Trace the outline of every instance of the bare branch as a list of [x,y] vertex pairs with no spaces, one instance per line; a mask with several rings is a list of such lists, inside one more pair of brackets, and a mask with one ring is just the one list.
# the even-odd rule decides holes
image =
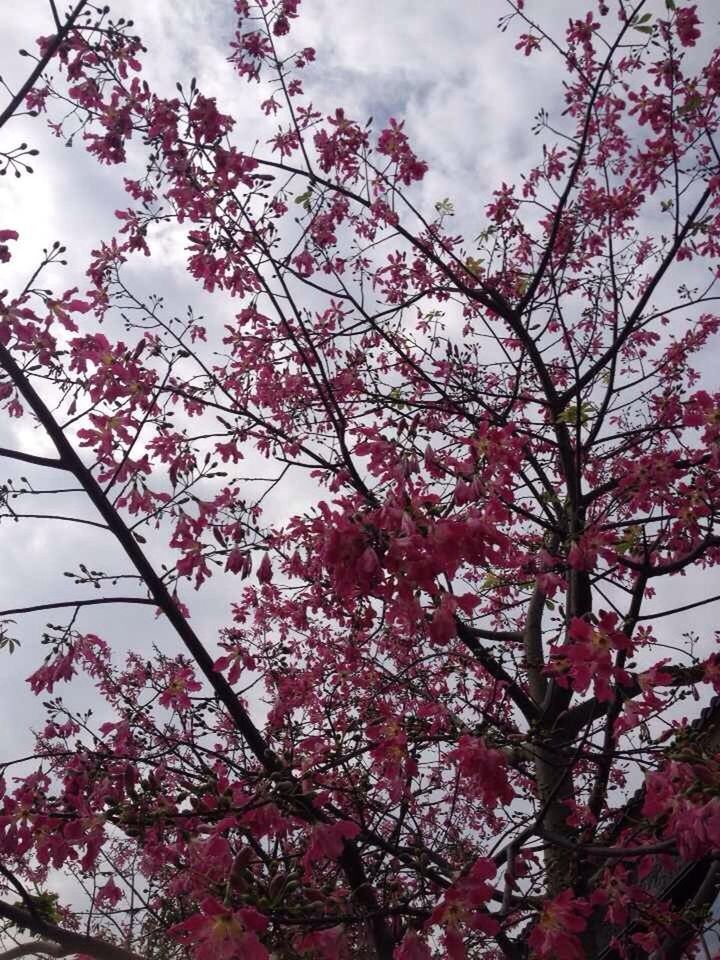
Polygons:
[[44,54],[37,62],[36,66],[2,113],[0,115],[0,129],[13,117],[23,102],[28,93],[32,90],[35,84],[52,59],[70,30],[72,29],[83,10],[88,5],[88,0],[79,0],[65,22],[60,28],[55,36],[49,44]]
[[50,955],[61,956],[73,953],[84,954],[98,960],[143,960],[141,955],[122,947],[89,935],[78,933],[45,921],[32,915],[29,911],[0,900],[0,916],[17,926],[58,945],[64,952]]

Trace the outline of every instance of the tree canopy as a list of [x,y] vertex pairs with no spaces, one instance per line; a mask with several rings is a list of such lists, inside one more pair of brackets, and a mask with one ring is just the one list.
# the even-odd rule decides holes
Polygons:
[[[515,183],[498,183],[470,237],[453,227],[462,195],[423,208],[417,189],[428,170],[400,117],[371,120],[314,104],[303,90],[317,51],[294,43],[300,0],[237,0],[224,4],[235,25],[227,55],[249,96],[261,89],[257,141],[245,142],[226,107],[190,77],[167,78],[171,94],[144,81],[142,26],[84,0],[63,12],[50,0],[51,34],[39,38],[27,79],[0,116],[4,139],[24,112],[47,117],[52,132],[115,171],[128,196],[114,237],[98,237],[83,289],[49,290],[42,277],[73,252],[49,246],[25,285],[0,296],[0,405],[4,419],[34,426],[55,449],[50,457],[16,445],[0,447],[3,463],[44,477],[44,487],[17,476],[2,486],[3,521],[59,520],[63,497],[84,495],[63,521],[100,526],[118,548],[116,568],[100,571],[84,556],[72,574],[76,597],[0,609],[4,662],[11,671],[15,620],[49,611],[30,687],[38,697],[33,754],[0,759],[0,909],[8,959],[33,954],[118,960],[335,960],[678,958],[709,947],[720,849],[720,659],[707,615],[718,600],[707,573],[720,561],[720,391],[707,359],[717,350],[720,241],[720,50],[712,47],[713,4],[598,2],[551,33],[541,5],[510,0],[500,25],[509,54],[555,58],[563,74],[560,109],[536,116],[537,162]],[[217,306],[208,319],[132,287],[127,269],[145,256],[161,260],[166,236],[181,237],[188,273]],[[191,617],[194,591],[225,577],[226,623],[219,636],[200,636]],[[146,631],[120,653],[102,634],[126,604],[149,607]],[[37,238],[34,225],[0,224],[0,262]],[[0,168],[24,176],[35,148],[4,144]],[[153,612],[175,631],[173,652],[153,643]],[[95,693],[91,712],[62,699],[78,682]],[[669,587],[681,576],[690,587],[684,600]]]

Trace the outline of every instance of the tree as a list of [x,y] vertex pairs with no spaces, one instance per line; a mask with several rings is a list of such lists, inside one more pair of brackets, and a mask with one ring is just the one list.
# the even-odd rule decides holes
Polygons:
[[[561,117],[539,114],[540,158],[519,185],[503,183],[492,195],[476,240],[455,236],[449,199],[424,214],[412,191],[427,171],[398,119],[375,128],[338,110],[326,117],[302,93],[315,53],[291,44],[300,0],[236,0],[231,59],[239,77],[268,91],[261,110],[279,124],[266,143],[235,143],[232,118],[192,80],[168,98],[142,81],[143,47],[131,24],[81,0],[40,41],[36,66],[1,118],[49,111],[52,129],[120,171],[129,197],[118,234],[95,250],[87,291],[50,292],[38,280],[66,251],[54,245],[21,291],[3,294],[0,322],[0,396],[7,415],[41,426],[57,456],[2,447],[4,459],[61,476],[87,496],[87,511],[67,520],[101,525],[124,553],[123,566],[107,572],[79,563],[74,582],[99,592],[2,612],[9,649],[13,618],[46,608],[65,621],[46,627],[47,655],[29,679],[45,715],[32,757],[5,763],[0,830],[8,959],[30,953],[108,958],[476,958],[688,956],[709,924],[720,849],[720,755],[699,711],[720,679],[716,634],[698,636],[694,612],[717,600],[701,575],[718,563],[720,395],[698,365],[715,344],[720,222],[719,55],[701,36],[712,5],[601,3],[554,38],[515,0],[500,25],[515,36],[517,54],[558,56],[566,70]],[[125,280],[128,260],[151,253],[161,229],[186,236],[188,272],[222,305],[225,321],[167,318],[161,297],[140,297]],[[172,626],[180,646],[172,655],[143,642],[121,659],[85,619],[124,603],[149,605]],[[220,641],[195,633],[187,590],[223,573],[231,580],[234,600]],[[101,724],[56,696],[79,673],[92,678],[106,718]],[[49,491],[19,479],[5,485],[5,510],[12,515]],[[685,603],[662,601],[668,582],[681,575],[698,588]],[[61,900],[51,892],[58,874],[76,878],[85,896]],[[698,875],[681,898],[651,879]],[[23,173],[28,147],[3,153],[5,169]],[[20,231],[0,231],[0,260],[8,261]],[[611,929],[612,943],[596,942],[600,923]]]

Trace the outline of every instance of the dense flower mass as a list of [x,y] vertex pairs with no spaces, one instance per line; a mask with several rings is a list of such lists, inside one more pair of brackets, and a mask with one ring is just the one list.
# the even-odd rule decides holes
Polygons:
[[[103,529],[125,559],[109,571],[83,558],[69,575],[77,596],[0,611],[0,655],[14,648],[14,617],[48,609],[43,654],[26,681],[39,698],[34,750],[0,761],[0,911],[10,958],[16,933],[41,953],[114,960],[573,960],[586,957],[691,956],[710,927],[720,844],[719,636],[696,614],[717,599],[705,574],[720,563],[720,393],[709,360],[720,329],[720,50],[712,48],[710,1],[575,6],[554,33],[537,5],[511,2],[501,23],[522,62],[560,63],[560,110],[537,115],[538,161],[515,182],[510,172],[480,204],[468,196],[425,203],[431,184],[410,123],[384,111],[380,125],[311,99],[316,49],[295,43],[301,0],[234,0],[229,60],[237,80],[261,91],[251,138],[226,104],[184,77],[169,95],[142,78],[147,52],[132,23],[82,0],[36,46],[39,65],[0,123],[25,110],[48,116],[51,131],[111,169],[126,192],[114,236],[96,242],[84,284],[55,294],[42,279],[68,256],[58,242],[22,288],[0,293],[0,410],[23,428],[14,438],[44,433],[52,456],[1,446],[3,463],[66,475],[67,484],[13,478],[0,491],[1,520],[64,520]],[[169,236],[179,243],[205,317],[191,308],[170,317],[161,298],[131,288],[146,263],[161,268]],[[172,629],[177,646],[155,646],[152,615],[120,654],[103,638],[102,615],[122,604],[147,606]],[[226,574],[229,608],[219,637],[210,636],[193,597]],[[0,230],[0,267],[33,237],[11,225]],[[49,494],[72,499],[76,517],[19,508]],[[25,146],[0,154],[1,171],[25,171]],[[451,224],[460,205],[481,218],[465,238]]]

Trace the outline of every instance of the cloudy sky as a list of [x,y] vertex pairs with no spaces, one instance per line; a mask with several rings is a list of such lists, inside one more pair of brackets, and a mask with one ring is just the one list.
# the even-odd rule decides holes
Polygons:
[[[306,0],[294,36],[299,44],[317,48],[317,63],[305,76],[305,88],[318,108],[331,113],[340,104],[352,117],[404,118],[418,153],[430,162],[431,172],[422,186],[422,201],[429,209],[435,201],[450,196],[464,225],[471,231],[481,220],[486,198],[501,180],[513,180],[526,165],[536,145],[528,131],[534,112],[557,97],[555,65],[550,58],[527,60],[512,53],[512,33],[501,35],[495,26],[505,7],[501,0],[443,3],[370,0]],[[127,205],[116,169],[101,167],[78,146],[69,148],[50,135],[41,120],[16,120],[2,131],[5,148],[23,140],[40,149],[33,176],[0,180],[1,226],[20,229],[21,240],[12,264],[4,272],[3,287],[21,283],[38,261],[39,251],[57,239],[68,246],[68,267],[47,274],[48,285],[61,289],[77,284],[83,290],[83,274],[92,248],[115,230],[114,209]],[[200,88],[238,119],[237,140],[250,146],[268,132],[258,125],[258,104],[268,93],[237,81],[226,58],[233,27],[231,2],[178,3],[119,0],[112,5],[113,15],[133,19],[148,49],[144,72],[151,84],[171,95],[176,82],[196,77]],[[0,527],[2,555],[13,560],[0,566],[0,609],[84,595],[62,574],[82,559],[94,568],[116,570],[125,567],[100,530],[30,519],[17,525],[4,521]],[[19,735],[37,715],[37,705],[18,681],[39,661],[39,636],[48,614],[23,617],[15,633],[24,641],[9,670],[0,671],[0,699],[14,704],[12,728],[4,727],[0,739],[16,748]],[[31,0],[4,11],[0,47],[3,79],[13,91],[26,77],[30,60],[17,55],[21,48],[35,50],[34,39],[52,31],[48,0]],[[184,275],[182,250],[169,245],[162,256],[140,264],[134,279],[140,289],[159,289],[177,311],[188,302],[203,310],[202,294]],[[82,621],[121,648],[143,634],[173,649],[174,640],[143,610],[112,608]],[[219,581],[206,587],[192,607],[195,628],[211,637],[226,619],[230,588]],[[53,453],[45,440],[27,427],[0,422],[0,436],[22,449]],[[65,494],[40,504],[28,501],[22,509],[71,515],[81,500]],[[47,489],[59,479],[46,472],[22,468],[37,488]],[[0,462],[0,481],[13,473],[13,464]]]
[[[469,232],[482,220],[482,209],[493,186],[523,169],[535,144],[527,132],[534,112],[552,99],[553,63],[513,56],[511,35],[500,36],[494,26],[504,9],[501,0],[437,2],[422,0],[305,0],[302,18],[294,33],[299,43],[317,48],[318,62],[305,76],[306,88],[318,108],[331,113],[339,105],[356,117],[404,117],[417,150],[432,166],[421,193],[425,206],[449,196]],[[77,284],[83,290],[83,276],[92,248],[116,230],[115,209],[127,205],[116,168],[102,168],[78,146],[71,149],[51,136],[41,121],[16,120],[3,131],[0,147],[8,148],[24,140],[39,149],[34,176],[0,179],[0,228],[16,228],[22,234],[12,264],[5,268],[0,287],[18,288],[34,268],[42,248],[58,239],[68,246],[68,267],[48,273],[47,284],[61,290]],[[267,93],[237,81],[225,58],[233,29],[231,0],[186,3],[167,0],[115,0],[112,14],[133,19],[148,48],[144,72],[150,83],[171,96],[177,80],[187,83],[194,75],[203,93],[216,95],[221,106],[238,119],[237,140],[250,146],[265,133],[258,125],[258,103]],[[0,609],[90,595],[90,587],[76,587],[62,574],[83,561],[95,569],[123,571],[127,564],[101,530],[54,521],[28,520],[16,523],[0,520]],[[23,643],[11,659],[0,651],[0,761],[20,756],[31,744],[30,729],[41,722],[38,703],[22,680],[38,665],[44,652],[40,642],[45,622],[64,623],[64,611],[20,616],[14,633]],[[0,73],[12,91],[25,79],[31,61],[16,54],[21,47],[34,51],[34,38],[52,31],[48,0],[27,0],[22,4],[5,2],[0,33]],[[134,607],[106,607],[82,614],[81,627],[100,633],[118,651],[158,643],[171,652],[179,650],[175,636],[146,609]],[[169,242],[162,255],[140,265],[132,279],[140,290],[161,290],[171,308],[180,311],[190,302],[199,310],[218,308],[205,303],[196,285],[185,277],[182,252]],[[192,622],[197,632],[210,643],[224,622],[236,583],[218,578],[210,582],[192,602]],[[22,500],[21,510],[90,517],[80,494]],[[51,455],[54,451],[37,431],[0,420],[0,444]],[[0,460],[0,482],[24,473],[38,490],[65,485],[64,476]],[[81,678],[60,693],[73,705],[96,704],[90,684]]]
[[[541,106],[556,116],[561,106],[561,69],[552,54],[523,58],[513,50],[516,28],[503,35],[495,26],[507,8],[502,0],[304,0],[302,16],[293,33],[299,44],[317,48],[317,63],[305,73],[305,87],[317,108],[330,113],[339,105],[356,118],[404,118],[414,146],[431,167],[419,194],[425,209],[447,196],[454,204],[459,227],[470,237],[482,230],[484,206],[493,189],[502,182],[514,183],[537,155],[539,143],[528,131]],[[51,136],[41,121],[17,121],[2,130],[2,148],[24,140],[40,149],[33,177],[0,180],[0,228],[17,228],[22,235],[13,264],[5,268],[0,288],[21,284],[38,260],[40,249],[58,239],[68,246],[68,268],[48,275],[48,283],[60,289],[82,284],[91,249],[116,230],[115,208],[127,205],[116,170],[101,167],[78,146],[71,149]],[[237,81],[225,58],[233,29],[231,0],[114,0],[112,13],[133,19],[149,51],[144,61],[147,80],[171,96],[176,82],[196,77],[201,91],[217,96],[221,108],[237,117],[236,141],[249,147],[267,132],[258,121],[258,104],[267,93]],[[0,609],[87,595],[90,589],[76,587],[62,574],[82,560],[97,569],[125,570],[124,560],[100,530],[48,521],[27,520],[20,524],[0,521]],[[37,702],[22,681],[43,656],[39,638],[48,614],[23,616],[16,631],[23,646],[10,660],[0,651],[0,761],[18,755],[30,741],[29,728],[40,721]],[[29,61],[17,55],[19,48],[34,49],[34,37],[52,32],[47,0],[5,1],[0,34],[0,71],[13,91],[27,74]],[[83,628],[97,631],[118,650],[158,643],[174,653],[179,645],[169,630],[142,608],[107,608],[82,618]],[[188,302],[200,312],[214,309],[184,273],[182,251],[169,241],[161,256],[132,268],[129,275],[139,289],[162,291],[172,309],[182,311]],[[192,601],[192,622],[199,635],[211,643],[223,623],[238,582],[217,577]],[[0,420],[0,444],[53,453],[37,432]],[[710,635],[714,627],[712,608],[663,622],[664,638],[691,628]],[[586,8],[576,0],[535,0],[534,5],[558,27]],[[693,583],[674,580],[662,598],[665,607],[699,597],[709,580],[693,576]],[[71,515],[83,511],[81,496],[47,498],[50,511]],[[20,470],[39,488],[50,487],[63,477],[30,468]],[[73,685],[70,702],[93,702],[90,686],[84,681]],[[18,473],[11,462],[0,460],[0,481]],[[701,13],[715,9],[715,0],[699,0]]]
[[[405,118],[411,139],[432,170],[421,187],[420,201],[427,209],[446,196],[454,202],[459,226],[471,236],[483,227],[483,209],[492,190],[503,181],[514,182],[537,154],[538,142],[528,131],[541,106],[556,114],[560,107],[562,78],[557,59],[550,54],[525,59],[513,50],[516,27],[502,35],[495,26],[507,8],[501,0],[304,0],[302,16],[293,33],[299,44],[317,48],[317,63],[305,75],[305,89],[317,107],[327,113],[342,105],[352,117]],[[114,209],[126,205],[116,169],[102,168],[78,146],[71,149],[51,137],[40,120],[14,122],[2,132],[5,148],[24,139],[41,150],[34,176],[0,181],[1,228],[19,228],[22,237],[13,266],[5,269],[2,287],[20,283],[37,262],[39,249],[58,239],[68,245],[68,268],[47,278],[57,289],[80,285],[91,248],[115,231]],[[267,131],[258,122],[257,103],[268,94],[236,80],[225,58],[233,29],[230,0],[185,3],[166,0],[115,0],[112,13],[133,19],[148,48],[145,74],[152,85],[171,95],[177,80],[187,83],[195,75],[202,92],[217,96],[220,106],[237,117],[236,141],[249,147]],[[0,608],[78,596],[78,589],[61,575],[83,557],[92,567],[117,569],[121,562],[101,532],[44,521],[0,525]],[[19,681],[39,659],[38,634],[48,615],[26,617],[19,629],[24,644],[11,669],[0,669],[0,703],[13,705],[13,725],[0,725],[0,755],[15,748],[38,709]],[[26,77],[29,61],[16,55],[19,48],[34,49],[34,37],[52,32],[47,0],[27,0],[22,4],[5,4],[0,46],[3,79],[13,89]],[[169,242],[165,255],[138,266],[135,278],[140,289],[159,289],[176,311],[191,303],[201,312],[206,306],[196,285],[185,278],[180,251]],[[143,611],[113,609],[113,615],[82,621],[121,648],[144,635],[173,648],[174,640]],[[232,587],[218,581],[206,588],[192,608],[194,626],[203,636],[212,637],[226,617]],[[0,422],[0,440],[40,452],[47,450],[40,436],[24,428]],[[534,4],[561,29],[568,16],[583,13],[585,5],[574,0]],[[39,486],[48,486],[58,479],[40,471],[22,470]],[[74,497],[66,494],[61,507],[56,498],[53,508],[72,514]],[[715,7],[713,0],[700,0],[701,12]],[[0,463],[0,482],[13,468]]]

